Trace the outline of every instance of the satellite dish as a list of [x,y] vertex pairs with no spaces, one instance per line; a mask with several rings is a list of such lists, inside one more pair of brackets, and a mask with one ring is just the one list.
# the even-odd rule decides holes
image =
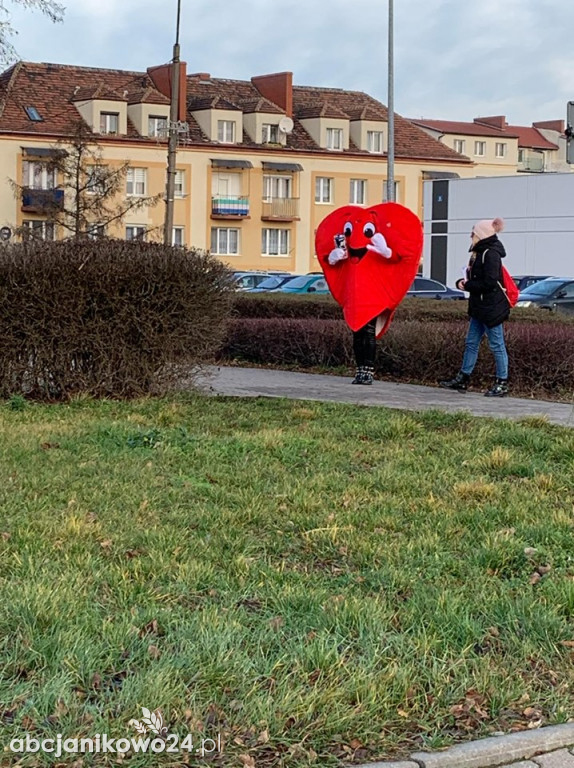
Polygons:
[[278,126],[280,132],[284,134],[288,134],[292,132],[294,125],[293,121],[289,116],[285,116],[280,119]]

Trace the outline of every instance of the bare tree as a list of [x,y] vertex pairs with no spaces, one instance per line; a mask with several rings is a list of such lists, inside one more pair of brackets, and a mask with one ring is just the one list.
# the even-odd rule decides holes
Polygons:
[[[37,213],[43,215],[43,221],[62,228],[65,238],[81,239],[109,234],[109,226],[121,223],[126,215],[154,206],[162,199],[162,195],[145,196],[132,189],[132,195],[125,196],[130,165],[127,161],[119,165],[114,165],[103,159],[101,147],[85,122],[79,119],[70,128],[68,136],[53,146],[49,157],[45,162],[44,189],[30,189],[30,178],[25,176],[23,185],[11,181],[16,196],[28,201]],[[20,234],[30,234],[24,230]]]
[[[9,38],[17,34],[11,22],[11,18],[9,10],[6,6],[6,0],[0,0],[0,65],[6,65],[17,58],[16,50],[10,42]],[[54,0],[7,0],[8,4],[41,11],[54,22],[62,21],[65,8]]]

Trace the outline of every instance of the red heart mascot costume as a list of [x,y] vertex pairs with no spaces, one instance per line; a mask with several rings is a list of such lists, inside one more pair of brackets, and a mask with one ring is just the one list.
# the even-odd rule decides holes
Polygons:
[[353,332],[353,342],[357,368],[354,384],[372,384],[377,340],[387,331],[395,311],[410,287],[417,272],[422,252],[423,238],[421,222],[409,209],[397,203],[384,203],[367,208],[355,205],[348,205],[335,210],[322,221],[317,231],[315,242],[316,253],[333,296],[342,307],[345,320]]

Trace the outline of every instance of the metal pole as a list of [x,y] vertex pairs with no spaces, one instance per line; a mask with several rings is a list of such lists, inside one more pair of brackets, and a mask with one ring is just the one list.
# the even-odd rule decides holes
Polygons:
[[178,133],[177,127],[179,116],[180,57],[179,34],[180,30],[181,0],[178,0],[177,9],[176,40],[173,50],[170,115],[166,195],[166,207],[164,233],[164,245],[171,245],[173,234],[176,164]]
[[394,97],[394,0],[388,0],[388,141],[387,164],[387,201],[395,202],[394,166],[395,162],[395,142]]

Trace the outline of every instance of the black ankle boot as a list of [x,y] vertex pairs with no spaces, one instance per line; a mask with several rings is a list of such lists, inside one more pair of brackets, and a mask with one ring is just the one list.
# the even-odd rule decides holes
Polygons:
[[364,370],[363,383],[365,385],[372,385],[374,376],[374,367],[366,366]]
[[364,384],[365,369],[362,365],[356,368],[356,373],[355,377],[351,383],[354,384]]
[[439,386],[442,388],[454,390],[462,392],[466,392],[467,390],[470,377],[469,375],[462,372],[458,372],[456,376],[452,379],[439,382]]
[[509,391],[508,384],[508,379],[503,379],[497,377],[493,385],[485,394],[485,396],[490,397],[502,397],[507,396]]

